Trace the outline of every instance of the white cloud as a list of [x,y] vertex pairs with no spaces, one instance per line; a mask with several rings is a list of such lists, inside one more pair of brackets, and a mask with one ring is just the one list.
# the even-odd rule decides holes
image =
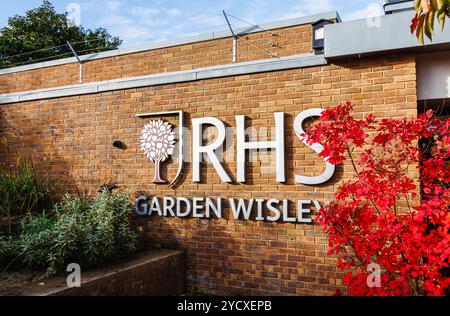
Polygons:
[[300,1],[300,3],[293,6],[285,13],[280,15],[275,19],[286,19],[304,16],[332,11],[336,9],[331,0],[315,0],[313,1]]
[[169,9],[165,9],[164,11],[167,15],[172,16],[178,16],[182,14],[180,10],[175,8],[171,8]]
[[127,44],[131,44],[134,42],[141,43],[155,38],[151,29],[145,27],[132,25],[124,25],[119,29],[118,30],[117,35],[122,39],[126,40]]
[[346,21],[357,20],[362,19],[371,18],[383,15],[383,10],[381,6],[379,4],[375,3],[369,3],[365,8],[358,10],[352,12],[343,16],[343,20]]
[[141,6],[131,7],[130,11],[133,15],[140,16],[156,15],[160,13],[160,10],[153,8],[148,8]]
[[122,15],[106,15],[108,16],[104,16],[100,17],[96,23],[101,26],[108,26],[108,27],[112,26],[133,24],[133,20]]
[[109,11],[116,11],[122,7],[123,3],[122,1],[116,0],[110,0],[108,1],[104,1],[103,4],[104,7],[103,8]]
[[[93,23],[93,27],[106,27],[113,36],[117,36],[123,40],[123,46],[139,44],[145,42],[154,41],[159,38],[158,33],[152,31],[152,27],[159,26],[165,21],[160,17],[167,15],[152,4],[151,6],[141,5],[130,6],[128,1],[122,0],[111,0],[107,1],[91,0],[81,3],[83,10],[96,17]],[[174,11],[169,12],[173,15],[177,13]]]

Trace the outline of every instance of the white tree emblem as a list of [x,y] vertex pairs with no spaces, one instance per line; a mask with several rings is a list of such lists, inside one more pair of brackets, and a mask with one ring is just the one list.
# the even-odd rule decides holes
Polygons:
[[161,179],[160,172],[160,164],[168,159],[173,153],[174,145],[176,142],[174,133],[172,130],[172,125],[162,120],[153,120],[144,126],[141,135],[141,148],[146,156],[155,164],[155,175],[152,183],[166,183],[166,181]]

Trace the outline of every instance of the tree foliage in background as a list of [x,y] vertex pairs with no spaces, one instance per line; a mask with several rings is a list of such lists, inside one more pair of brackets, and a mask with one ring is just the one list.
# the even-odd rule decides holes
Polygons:
[[[415,119],[384,118],[380,120],[371,115],[361,119],[353,118],[351,103],[326,109],[305,136],[309,144],[322,142],[324,149],[320,155],[336,165],[349,159],[354,172],[354,178],[344,181],[337,190],[333,201],[321,208],[317,220],[323,226],[329,241],[329,255],[335,254],[339,257],[338,266],[347,271],[343,281],[352,295],[444,295],[450,286],[449,260],[450,254],[450,169],[448,162],[450,158],[450,119],[441,120],[433,116],[431,110]],[[378,286],[369,274],[373,263],[380,267],[380,282]],[[420,183],[417,178],[420,172]]]
[[450,18],[450,0],[415,0],[414,9],[415,7],[416,14],[412,20],[411,27],[411,33],[415,32],[418,39],[423,45],[424,41],[424,35],[428,37],[431,41],[433,35],[434,29],[434,25],[436,18],[436,16],[442,31],[446,23],[445,22],[446,18]]
[[119,38],[111,36],[105,29],[101,28],[93,30],[85,29],[81,26],[75,26],[68,18],[67,13],[60,14],[56,12],[52,4],[48,1],[44,0],[41,6],[37,8],[26,12],[24,16],[17,15],[8,19],[8,25],[0,30],[0,66],[1,68],[34,62],[44,61],[53,58],[69,57],[71,52],[66,42],[68,41],[72,43],[76,51],[82,54],[98,52],[108,50],[116,49],[122,42]]

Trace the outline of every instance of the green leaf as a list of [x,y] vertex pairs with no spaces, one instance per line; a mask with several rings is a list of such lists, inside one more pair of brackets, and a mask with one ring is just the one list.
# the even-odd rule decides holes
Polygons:
[[431,40],[432,40],[432,37],[434,29],[435,12],[433,11],[429,12],[428,12],[425,17],[425,26],[424,31],[426,36]]
[[424,44],[424,25],[425,15],[421,15],[419,18],[418,27],[417,25],[416,35],[418,39],[418,41],[422,44]]
[[423,12],[422,11],[421,0],[415,0],[414,5],[414,7],[417,13]]
[[438,11],[439,9],[438,0],[430,0],[430,4],[432,12],[433,11]]
[[446,15],[445,11],[443,11],[438,13],[438,19],[441,30],[441,31],[443,30],[445,25]]

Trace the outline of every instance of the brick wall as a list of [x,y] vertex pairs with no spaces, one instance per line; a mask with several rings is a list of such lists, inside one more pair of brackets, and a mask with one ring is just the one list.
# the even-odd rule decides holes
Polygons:
[[[225,38],[171,47],[126,55],[92,60],[83,64],[83,79],[84,83],[129,77],[140,76],[158,73],[185,70],[209,66],[228,64],[232,63],[232,38]],[[237,61],[242,62],[269,58],[268,53],[279,57],[312,52],[312,29],[310,24],[277,29],[272,31],[273,35],[267,32],[260,32],[242,35],[242,39],[238,39]],[[48,88],[79,83],[79,67],[78,63],[74,63],[47,68],[27,71],[4,75],[0,75],[0,93],[7,93]]]
[[[414,56],[380,57],[358,60],[347,60],[321,67],[314,67],[191,82],[13,104],[0,106],[0,135],[9,142],[0,155],[2,162],[9,163],[20,153],[40,159],[45,169],[66,189],[75,185],[96,189],[101,183],[112,181],[136,194],[164,196],[241,198],[316,199],[322,202],[332,197],[334,191],[341,181],[351,177],[351,165],[339,166],[333,179],[323,185],[309,186],[294,184],[293,174],[313,175],[323,172],[323,162],[296,138],[292,127],[295,116],[303,110],[314,107],[323,107],[348,100],[355,104],[357,115],[362,116],[370,113],[385,117],[413,116],[417,114],[415,63]],[[328,295],[341,285],[342,275],[336,268],[336,259],[328,257],[326,236],[314,225],[233,220],[228,210],[224,210],[224,219],[163,218],[157,217],[136,220],[153,245],[187,249],[187,286],[194,291],[216,294],[265,294]],[[271,162],[256,161],[247,165],[248,182],[244,184],[222,184],[212,166],[203,164],[201,183],[193,184],[190,163],[185,164],[182,178],[175,188],[152,184],[153,166],[139,150],[139,138],[145,119],[135,118],[136,113],[182,110],[187,113],[185,125],[190,128],[190,119],[208,116],[218,117],[230,126],[235,126],[235,115],[248,115],[251,126],[259,128],[273,125],[273,112],[282,111],[286,113],[286,184],[276,184],[273,171],[261,172],[262,168],[271,166]],[[236,164],[227,159],[224,164],[233,180],[236,176]],[[175,174],[176,164],[172,162],[162,172],[169,179]],[[115,149],[110,145],[116,138],[128,145],[126,150]]]

